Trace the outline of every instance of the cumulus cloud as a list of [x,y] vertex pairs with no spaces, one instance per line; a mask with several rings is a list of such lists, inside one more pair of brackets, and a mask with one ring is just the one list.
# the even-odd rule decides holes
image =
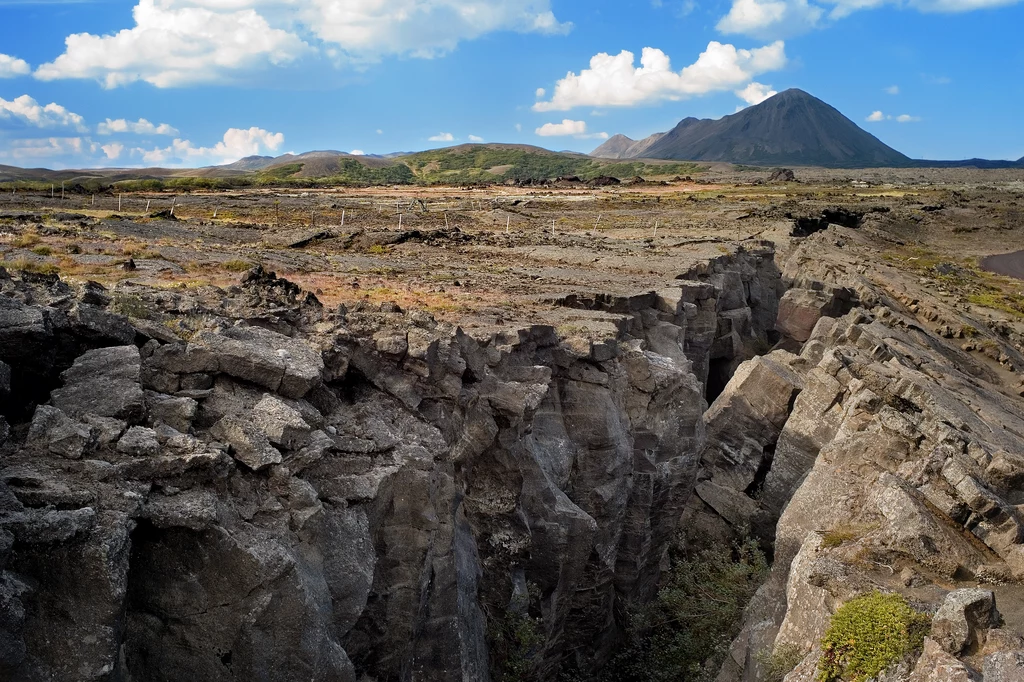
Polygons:
[[921,117],[906,114],[902,114],[897,116],[887,115],[879,110],[871,113],[865,120],[869,122],[879,122],[885,120],[894,120],[900,123],[905,123],[918,122],[922,120]]
[[139,0],[133,11],[134,26],[106,35],[83,33],[68,35],[64,53],[35,71],[37,79],[93,78],[111,88],[142,80],[158,87],[229,81],[243,74],[271,66],[289,65],[305,55],[320,53],[336,64],[373,62],[392,54],[431,59],[455,48],[459,43],[501,30],[546,34],[567,33],[572,25],[558,21],[550,8],[550,0],[325,0]]
[[97,130],[98,134],[107,135],[118,133],[130,133],[142,135],[163,135],[172,136],[180,134],[178,130],[166,123],[154,124],[143,118],[133,122],[125,119],[117,119],[113,120],[108,118],[105,122],[99,124]]
[[59,104],[51,103],[43,106],[27,94],[18,97],[10,101],[0,98],[0,119],[14,120],[26,125],[42,128],[69,127],[82,133],[86,131],[83,117],[68,110]]
[[866,121],[871,122],[878,122],[884,120],[886,118],[882,111],[876,110],[869,115],[866,119]]
[[111,143],[106,145],[102,145],[101,148],[108,160],[113,160],[118,158],[125,149],[124,145],[120,143]]
[[798,35],[816,27],[821,23],[825,11],[820,7],[811,5],[805,0],[734,0],[729,13],[718,22],[717,29],[726,34],[741,34],[761,38],[774,38]]
[[902,114],[896,117],[896,121],[900,123],[918,122],[922,120],[921,117],[906,114]]
[[544,137],[567,136],[572,136],[578,139],[608,139],[608,134],[604,132],[592,133],[587,132],[587,125],[585,121],[579,121],[568,119],[563,119],[562,123],[547,123],[536,129],[534,134]]
[[897,95],[900,93],[900,89],[898,85],[893,85],[884,89],[884,92],[891,95]]
[[66,50],[52,62],[41,65],[34,73],[38,79],[87,78],[96,79],[109,89],[141,80],[161,88],[224,80],[233,72],[272,64],[278,65],[290,63],[309,50],[309,46],[294,34],[273,27],[243,0],[198,0],[194,4],[180,0],[141,0],[133,11],[135,26],[112,35],[100,36],[84,33],[70,35],[65,39]]
[[366,154],[363,150],[357,149],[355,149],[348,153],[352,154],[350,155],[358,156],[362,156]]
[[752,82],[744,88],[735,92],[735,94],[749,105],[756,105],[773,96],[778,94],[776,90],[772,89],[770,85],[766,85],[756,82]]
[[634,65],[634,53],[625,50],[614,56],[604,53],[596,54],[590,61],[590,68],[577,73],[570,72],[557,83],[551,100],[538,102],[532,107],[536,112],[564,111],[581,106],[633,106],[667,100],[677,100],[745,86],[758,74],[780,69],[787,63],[782,40],[754,50],[738,49],[731,45],[712,41],[694,63],[677,72],[672,70],[670,59],[661,49],[646,47],[642,50],[639,68]]
[[445,132],[441,132],[436,135],[429,137],[428,140],[434,142],[451,142],[455,140],[455,139],[452,133]]
[[211,163],[215,164],[230,163],[244,157],[258,154],[262,151],[277,151],[284,142],[284,135],[280,133],[272,133],[257,127],[246,129],[232,128],[225,132],[223,139],[211,147],[195,147],[191,141],[175,138],[169,146],[151,149],[135,148],[130,152],[135,156],[139,156],[144,163],[151,165],[186,165],[200,163]]
[[805,0],[733,0],[729,12],[717,24],[718,30],[726,34],[740,34],[763,39],[786,38],[824,27],[857,11],[870,9],[888,5],[913,8],[925,13],[956,13],[1016,4],[1022,0],[818,0],[813,4]]
[[472,134],[468,136],[468,140],[471,142],[480,143],[484,142],[484,138],[480,137],[481,136],[473,135]]
[[31,68],[28,63],[23,60],[4,54],[0,54],[0,78],[10,78],[30,74]]
[[0,151],[0,158],[9,158],[18,162],[39,159],[49,159],[57,157],[81,154],[90,147],[89,141],[81,137],[50,137],[37,139],[20,139],[12,140],[6,144],[6,148]]

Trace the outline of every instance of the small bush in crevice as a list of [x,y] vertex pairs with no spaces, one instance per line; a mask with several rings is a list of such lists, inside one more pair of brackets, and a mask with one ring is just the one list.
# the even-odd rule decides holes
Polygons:
[[749,540],[730,548],[718,547],[675,560],[654,601],[630,614],[627,647],[617,655],[599,678],[605,682],[709,682],[715,679],[728,651],[731,642],[739,632],[744,608],[768,575],[768,562],[755,541]]
[[524,682],[535,679],[532,673],[533,660],[544,640],[541,620],[524,613],[508,611],[502,621],[491,627],[490,635],[492,652],[501,660],[501,674],[496,678],[501,682]]
[[930,616],[915,611],[900,594],[884,594],[876,591],[850,599],[836,611],[822,640],[822,655],[818,664],[818,682],[864,682],[875,677],[887,668],[920,650],[930,624]]
[[774,648],[770,653],[766,650],[759,653],[756,658],[762,669],[762,682],[782,682],[786,676],[790,672],[802,661],[806,654],[804,650],[794,644],[783,644]]

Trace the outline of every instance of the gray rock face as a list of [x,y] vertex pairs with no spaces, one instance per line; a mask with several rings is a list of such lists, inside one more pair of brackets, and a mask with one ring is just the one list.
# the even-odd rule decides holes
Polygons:
[[140,381],[141,360],[138,348],[134,346],[120,346],[89,351],[77,359],[72,367],[62,374],[65,386],[52,392],[51,399],[54,405],[72,417],[87,414],[120,419],[132,422],[140,421],[145,413],[144,397]]
[[128,429],[119,439],[116,447],[117,451],[134,457],[156,455],[161,448],[155,431],[148,428],[135,426]]
[[230,445],[232,449],[234,457],[254,471],[258,471],[282,461],[281,453],[271,445],[265,433],[248,421],[228,416],[223,418],[211,428],[211,435]]
[[202,332],[192,342],[208,351],[215,360],[219,371],[236,378],[256,384],[291,398],[302,398],[320,381],[324,366],[322,358],[306,344],[268,330],[256,328],[232,328],[221,334]]
[[266,435],[272,444],[292,450],[300,448],[308,441],[311,429],[298,410],[288,405],[281,400],[268,394],[263,397],[255,406],[252,413],[253,421]]

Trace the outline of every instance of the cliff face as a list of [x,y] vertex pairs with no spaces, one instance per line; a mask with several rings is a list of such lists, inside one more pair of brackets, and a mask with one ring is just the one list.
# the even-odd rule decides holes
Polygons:
[[[816,679],[822,639],[833,611],[854,596],[875,590],[900,594],[934,617],[922,657],[892,669],[886,679],[935,680],[1012,680],[1024,676],[1024,652],[1019,605],[1024,564],[1021,510],[1024,475],[1024,424],[1019,399],[992,367],[1011,372],[1024,366],[1019,337],[995,323],[985,334],[998,362],[985,363],[970,352],[975,344],[955,340],[950,328],[982,334],[941,296],[878,283],[846,251],[860,239],[852,230],[834,227],[803,242],[786,262],[785,277],[796,285],[781,300],[779,326],[792,330],[789,347],[743,364],[705,416],[708,438],[688,515],[692,539],[752,532],[775,545],[772,575],[747,609],[745,626],[717,680],[764,680],[770,653],[789,650],[801,662],[784,678],[789,682]],[[835,310],[836,296],[859,305],[847,314]]]
[[[497,330],[472,337],[422,314],[386,307],[325,312],[314,296],[260,271],[230,290],[168,291],[125,285],[112,294],[135,309],[132,321],[108,311],[112,293],[95,286],[73,289],[55,278],[25,276],[0,282],[0,349],[5,415],[0,466],[0,643],[0,671],[11,680],[354,680],[364,674],[380,680],[486,680],[513,655],[507,631],[525,622],[537,631],[531,645],[538,675],[551,678],[558,669],[594,670],[620,638],[624,608],[650,598],[706,445],[704,381],[710,376],[724,379],[772,330],[782,288],[771,249],[760,247],[701,265],[660,290],[631,296],[579,295],[558,302],[599,316],[614,333],[597,339],[547,326]],[[184,313],[205,319],[204,330],[185,339],[170,326],[142,318]]]

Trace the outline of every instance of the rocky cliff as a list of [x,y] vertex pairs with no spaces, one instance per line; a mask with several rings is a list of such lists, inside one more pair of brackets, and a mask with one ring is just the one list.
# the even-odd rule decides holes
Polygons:
[[[571,669],[585,675],[600,667],[620,637],[626,608],[651,598],[707,443],[705,385],[724,384],[736,366],[769,343],[783,287],[771,248],[762,245],[704,262],[658,290],[630,296],[581,293],[556,300],[614,331],[596,336],[582,329],[529,326],[467,334],[427,315],[390,305],[326,311],[314,295],[258,269],[232,289],[155,289],[124,283],[112,292],[93,284],[71,286],[53,276],[0,273],[0,370],[3,410],[0,486],[0,672],[9,680],[489,680],[513,664],[518,642],[507,634],[528,623],[532,672],[544,680]],[[184,315],[201,322],[196,329],[180,326]]]

